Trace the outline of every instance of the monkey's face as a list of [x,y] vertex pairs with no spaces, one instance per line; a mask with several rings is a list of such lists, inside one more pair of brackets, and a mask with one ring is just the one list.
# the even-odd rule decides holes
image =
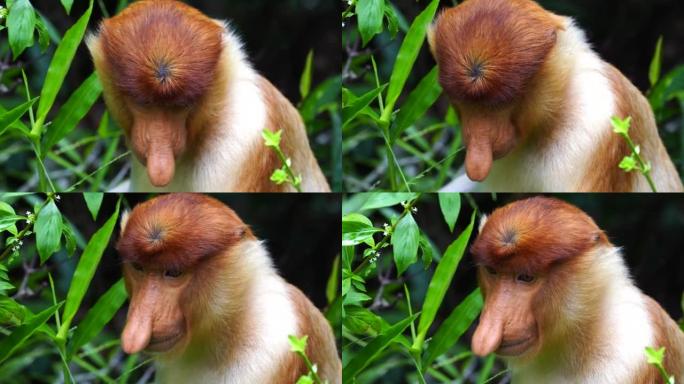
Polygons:
[[169,352],[186,344],[188,331],[187,322],[182,305],[182,294],[191,280],[191,273],[175,269],[158,268],[134,262],[124,264],[124,275],[127,289],[130,296],[130,303],[126,325],[121,338],[122,347],[125,352],[130,354],[145,350],[149,352]]
[[125,130],[131,147],[139,161],[146,166],[149,179],[152,185],[156,187],[162,187],[168,185],[173,180],[176,159],[184,153],[187,140],[187,125],[188,109],[184,108],[169,109],[165,108],[142,107],[134,103],[127,103],[132,115],[132,125]]
[[488,266],[479,268],[479,279],[485,301],[479,324],[472,339],[472,350],[476,355],[484,356],[494,352],[504,357],[521,357],[527,354],[532,354],[538,349],[539,341],[538,324],[533,306],[534,300],[542,285],[542,277],[530,275],[526,273],[498,269],[494,267]]

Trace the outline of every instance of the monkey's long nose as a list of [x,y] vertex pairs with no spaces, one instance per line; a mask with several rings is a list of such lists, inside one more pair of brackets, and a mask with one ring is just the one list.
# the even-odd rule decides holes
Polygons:
[[492,316],[484,311],[480,318],[480,322],[473,336],[471,344],[471,348],[474,353],[479,356],[485,356],[497,350],[501,343],[503,330],[502,321],[495,316]]
[[152,184],[156,187],[163,187],[169,184],[173,179],[175,171],[175,160],[173,152],[171,148],[160,147],[162,148],[151,148],[147,156],[146,166],[149,179]]
[[124,330],[121,337],[121,343],[123,351],[129,354],[133,354],[141,351],[148,345],[151,337],[152,327],[151,317],[140,313],[133,312],[129,314]]
[[476,135],[470,139],[466,149],[466,159],[465,163],[467,176],[472,180],[479,182],[485,180],[489,173],[493,163],[493,152],[491,143],[489,138],[484,135]]

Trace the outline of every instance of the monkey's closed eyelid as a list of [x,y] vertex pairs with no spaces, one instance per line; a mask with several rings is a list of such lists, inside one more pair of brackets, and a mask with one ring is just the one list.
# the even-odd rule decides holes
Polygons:
[[130,264],[134,270],[139,271],[143,271],[143,266],[139,263],[135,262],[131,262]]
[[531,275],[525,274],[519,274],[516,276],[516,280],[525,283],[531,283],[535,281],[536,279],[536,277]]
[[176,278],[181,276],[183,273],[184,272],[179,269],[168,269],[164,271],[164,277],[172,278]]
[[491,275],[496,275],[497,273],[495,269],[489,266],[485,266],[484,269]]

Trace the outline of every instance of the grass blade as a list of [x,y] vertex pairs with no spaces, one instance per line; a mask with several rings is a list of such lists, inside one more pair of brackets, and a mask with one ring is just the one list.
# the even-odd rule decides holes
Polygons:
[[398,98],[402,91],[408,77],[411,72],[416,59],[425,40],[428,27],[434,18],[439,2],[439,0],[432,0],[428,6],[418,15],[412,24],[399,50],[390,80],[386,101],[386,108],[382,118],[389,121],[389,117]]
[[460,194],[458,193],[439,193],[438,195],[440,207],[445,220],[451,232],[453,232],[455,224],[460,212],[461,203]]
[[370,342],[345,365],[343,369],[343,383],[348,383],[353,382],[356,375],[367,366],[374,361],[381,352],[408,327],[418,314],[406,318],[395,324]]
[[43,148],[44,153],[57,143],[74,129],[79,121],[85,117],[99,97],[102,91],[102,87],[95,73],[93,73],[79,86],[60,109],[52,124],[46,133]]
[[126,300],[127,294],[123,279],[121,279],[111,287],[105,294],[101,296],[93,307],[88,312],[76,329],[70,342],[67,354],[69,361],[73,354],[79,350],[83,345],[93,339],[113,317]]
[[343,122],[344,127],[349,123],[381,93],[383,92],[387,85],[386,84],[379,87],[368,92],[360,97],[354,101],[347,107],[343,108],[342,112],[344,124]]
[[437,100],[442,93],[442,89],[438,82],[438,68],[435,66],[420,82],[416,88],[409,94],[398,113],[395,123],[392,127],[391,134],[391,141],[394,142],[401,134],[404,130],[416,122],[418,118],[422,117],[425,113]]
[[436,268],[435,272],[429,284],[422,310],[422,314],[419,321],[418,330],[418,335],[414,342],[414,348],[418,350],[422,350],[422,345],[428,330],[433,322],[460,261],[464,253],[473,228],[476,212],[473,212],[469,225],[447,249]]
[[[88,9],[85,12],[73,26],[66,31],[62,40],[56,49],[55,53],[48,69],[41,93],[41,98],[38,106],[37,113],[36,129],[42,129],[42,125],[46,118],[48,113],[52,106],[61,87],[73,59],[85,33],[92,12],[93,4],[93,0],[90,0]],[[40,132],[33,132],[37,134]]]
[[95,271],[108,244],[118,218],[119,210],[121,201],[119,198],[114,212],[104,225],[92,236],[85,248],[77,266],[67,295],[65,306],[62,318],[63,322],[58,333],[58,338],[65,339],[72,320],[79,308],[82,300],[95,273]]
[[368,193],[369,197],[368,198],[363,205],[360,210],[365,210],[376,209],[396,205],[402,202],[412,200],[418,197],[418,193],[404,193],[382,192],[376,192],[374,193]]
[[662,53],[663,36],[660,36],[657,43],[654,55],[650,64],[649,71],[649,80],[652,88],[658,81],[660,77],[661,67]]
[[58,309],[62,305],[60,303],[42,311],[25,324],[17,328],[9,335],[0,341],[0,364],[12,355],[15,350],[21,347],[28,338],[39,328],[48,321],[48,320]]
[[12,125],[24,115],[33,105],[38,98],[34,98],[8,111],[0,111],[0,135],[2,135],[6,129]]
[[313,57],[314,53],[311,49],[307,55],[304,69],[300,79],[299,89],[300,91],[300,95],[302,100],[306,98],[309,94],[312,80],[312,69]]
[[96,221],[102,201],[103,201],[104,193],[98,192],[86,192],[82,194],[93,219]]
[[422,365],[425,367],[429,366],[437,357],[447,352],[467,330],[480,312],[483,304],[482,296],[479,287],[472,292],[455,308],[444,322],[440,326],[432,338],[424,356]]

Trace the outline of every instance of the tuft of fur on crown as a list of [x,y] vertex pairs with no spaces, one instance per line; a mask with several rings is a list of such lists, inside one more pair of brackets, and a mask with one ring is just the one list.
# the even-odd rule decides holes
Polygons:
[[471,252],[477,264],[537,274],[548,270],[553,264],[567,260],[580,255],[601,244],[609,244],[607,237],[589,216],[577,207],[557,199],[544,197],[535,197],[511,203],[494,211],[487,219],[471,248]]
[[212,82],[223,46],[224,27],[194,8],[176,0],[143,0],[132,4],[119,14],[101,23],[98,37],[104,54],[104,58],[111,73],[114,84],[126,95],[141,104],[155,104],[177,106],[188,106],[198,101]]
[[452,101],[481,103],[492,106],[502,105],[510,102],[523,93],[525,87],[534,75],[539,71],[544,60],[555,44],[557,30],[563,28],[561,18],[545,10],[531,0],[467,0],[461,4],[442,12],[435,21],[430,32],[431,48],[438,64],[440,82]]
[[216,199],[201,194],[183,193],[175,193],[156,197],[136,206],[127,217],[126,223],[122,223],[121,236],[116,246],[119,253],[124,261],[185,269],[194,265],[202,259],[213,256],[237,244],[242,240],[253,236],[248,226],[244,224],[234,211]]

